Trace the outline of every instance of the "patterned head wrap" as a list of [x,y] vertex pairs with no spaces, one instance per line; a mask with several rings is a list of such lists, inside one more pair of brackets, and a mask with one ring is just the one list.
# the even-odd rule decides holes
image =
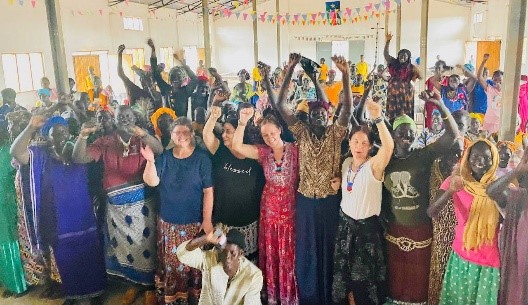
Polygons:
[[400,125],[405,124],[410,124],[413,131],[415,131],[417,130],[417,126],[415,122],[412,118],[405,114],[398,117],[394,120],[393,126],[393,130],[396,130]]
[[296,111],[298,112],[302,112],[309,113],[310,110],[308,101],[306,100],[301,100],[297,105]]
[[249,80],[250,79],[250,75],[248,71],[245,69],[240,70],[237,74],[237,76],[244,76],[245,78],[245,80]]
[[[464,231],[463,239],[464,249],[469,250],[479,249],[484,244],[491,244],[496,236],[497,227],[499,222],[499,212],[494,201],[486,194],[486,187],[495,180],[495,173],[498,167],[499,159],[498,149],[488,139],[479,139],[473,143],[466,149],[461,162],[461,177],[466,191],[474,197],[471,206],[469,216]],[[491,151],[492,159],[492,165],[479,181],[475,180],[472,174],[469,159],[472,147],[478,142],[483,142],[488,145]]]
[[512,153],[516,151],[517,151],[517,145],[514,143],[510,141],[499,141],[496,145],[497,149],[500,149],[502,147],[507,147]]
[[46,123],[42,126],[41,130],[41,134],[46,137],[49,136],[49,133],[52,127],[59,124],[67,127],[69,125],[68,124],[67,120],[60,116],[54,116],[50,118],[46,121]]
[[329,110],[330,106],[331,105],[327,102],[325,101],[314,101],[308,103],[309,109],[309,113],[314,110],[318,108],[323,108],[327,111]]
[[161,136],[161,131],[158,126],[158,121],[161,116],[161,115],[166,114],[170,115],[174,121],[177,118],[176,113],[172,109],[164,107],[157,109],[156,111],[150,118],[154,128],[156,135]]
[[477,113],[470,113],[469,115],[470,119],[473,118],[479,120],[480,124],[483,124],[483,116]]

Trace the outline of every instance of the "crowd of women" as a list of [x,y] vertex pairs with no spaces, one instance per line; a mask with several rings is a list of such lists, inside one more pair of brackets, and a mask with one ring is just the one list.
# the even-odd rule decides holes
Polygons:
[[[4,297],[19,296],[32,286],[45,285],[41,298],[66,298],[65,304],[101,304],[108,277],[124,279],[128,286],[122,304],[131,304],[144,293],[145,304],[205,304],[200,298],[202,283],[200,271],[178,261],[177,246],[199,235],[236,229],[244,235],[244,256],[260,268],[265,278],[261,296],[263,304],[301,305],[344,304],[520,304],[527,301],[528,244],[522,234],[528,227],[527,189],[528,157],[515,142],[496,142],[497,108],[500,102],[502,73],[498,70],[489,81],[484,74],[485,59],[475,75],[471,65],[460,66],[466,79],[454,74],[444,78],[445,63],[439,61],[427,89],[418,96],[426,102],[427,128],[419,135],[414,118],[414,81],[420,77],[408,50],[400,50],[396,59],[387,52],[392,35],[388,35],[385,51],[386,67],[378,66],[368,75],[365,62],[353,66],[344,57],[331,57],[342,76],[340,83],[335,80],[336,73],[294,52],[285,67],[272,72],[267,65],[259,61],[255,87],[247,82],[251,77],[245,69],[238,73],[239,82],[231,91],[214,67],[198,76],[182,61],[164,80],[153,40],[149,40],[151,71],[140,71],[141,88],[124,74],[121,57],[125,46],[119,46],[118,73],[127,88],[129,105],[113,105],[89,94],[72,92],[53,101],[48,86],[41,93],[46,101],[30,112],[16,104],[14,90],[2,90],[3,105],[0,109],[0,284],[5,287]],[[303,71],[293,79],[299,64]],[[192,120],[187,117],[190,99]]]

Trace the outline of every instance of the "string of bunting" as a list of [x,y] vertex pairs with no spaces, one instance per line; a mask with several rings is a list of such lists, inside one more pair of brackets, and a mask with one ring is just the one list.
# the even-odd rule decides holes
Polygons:
[[[379,18],[396,11],[397,6],[401,6],[402,0],[382,0],[368,3],[367,5],[355,7],[348,7],[340,10],[319,12],[302,13],[258,12],[253,11],[249,12],[241,12],[236,9],[250,7],[249,0],[242,0],[238,1],[231,1],[235,9],[217,4],[214,8],[209,8],[209,13],[215,16],[225,18],[235,18],[239,20],[252,21],[256,20],[262,23],[266,23],[298,26],[323,25],[334,26],[342,24],[363,22]],[[115,15],[124,16],[123,12],[116,6],[90,10],[66,9],[74,16],[102,16]],[[149,12],[148,18],[162,21],[179,19],[183,16],[177,14],[163,13],[162,16],[156,16],[156,10]],[[15,1],[21,6],[25,3],[30,3],[34,9],[38,1],[36,0],[7,0],[10,5],[14,5]],[[186,22],[198,22],[198,20],[186,20]],[[405,0],[409,3],[417,1],[415,0]],[[125,4],[129,5],[129,0],[125,0]]]

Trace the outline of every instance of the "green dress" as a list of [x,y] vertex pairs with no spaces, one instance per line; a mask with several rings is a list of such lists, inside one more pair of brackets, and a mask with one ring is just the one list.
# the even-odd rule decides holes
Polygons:
[[18,294],[23,292],[27,289],[20,255],[17,228],[17,208],[16,193],[14,184],[15,174],[15,170],[11,165],[11,157],[9,151],[10,146],[6,144],[0,146],[0,284],[10,292]]

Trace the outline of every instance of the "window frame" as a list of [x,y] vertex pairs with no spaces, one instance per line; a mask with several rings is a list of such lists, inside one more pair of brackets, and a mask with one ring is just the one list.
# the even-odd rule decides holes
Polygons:
[[[35,91],[39,89],[40,85],[40,79],[34,79],[33,69],[34,70],[31,58],[32,58],[32,55],[38,55],[40,58],[40,63],[42,67],[42,71],[43,75],[39,78],[46,76],[46,71],[44,63],[43,52],[26,52],[14,53],[10,52],[8,53],[1,53],[2,67],[5,67],[4,60],[4,55],[10,55],[14,57],[16,70],[16,74],[17,88],[13,88],[10,86],[13,89],[18,93],[25,93]],[[20,72],[20,68],[18,62],[18,55],[25,55],[28,57],[29,67],[29,72],[31,79],[31,88],[33,89],[27,90],[21,90]],[[3,68],[4,84],[7,88],[6,73],[5,68]]]

